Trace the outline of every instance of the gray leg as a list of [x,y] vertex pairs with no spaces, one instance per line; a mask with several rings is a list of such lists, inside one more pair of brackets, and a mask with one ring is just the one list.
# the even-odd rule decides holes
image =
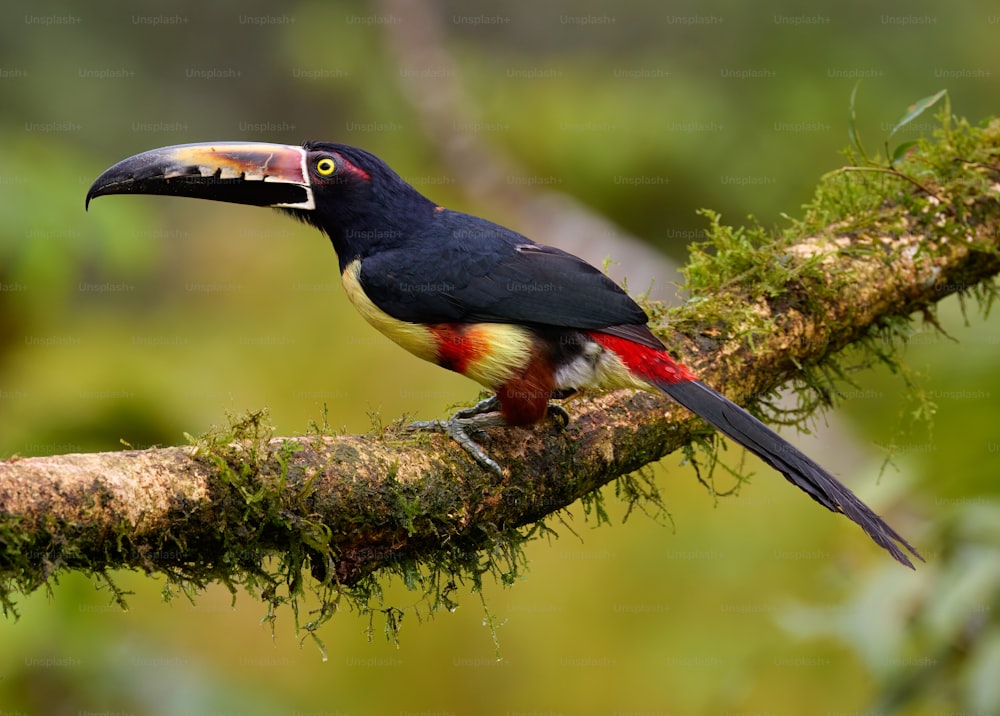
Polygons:
[[[484,449],[471,437],[470,432],[496,427],[504,427],[508,425],[499,412],[499,399],[494,395],[481,401],[472,407],[457,411],[450,419],[413,422],[407,428],[411,430],[426,430],[446,433],[483,467],[502,477],[502,470],[499,464],[487,455]],[[550,402],[547,409],[549,415],[560,420],[564,428],[569,424],[569,413],[561,406]]]
[[494,413],[498,411],[500,407],[499,399],[495,394],[480,401],[475,405],[468,408],[457,411],[452,419],[459,418],[469,418],[486,413]]
[[494,396],[481,401],[477,405],[459,411],[451,418],[447,420],[416,421],[407,427],[411,430],[426,430],[446,433],[483,467],[502,477],[502,470],[499,464],[488,456],[485,451],[470,435],[469,431],[481,430],[486,428],[507,426],[506,422],[495,409],[499,407],[499,400]]

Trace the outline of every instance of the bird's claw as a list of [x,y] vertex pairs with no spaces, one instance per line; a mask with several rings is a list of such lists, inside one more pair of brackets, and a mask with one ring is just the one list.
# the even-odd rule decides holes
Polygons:
[[[471,437],[470,431],[480,431],[487,428],[507,426],[506,422],[499,413],[499,400],[495,395],[478,402],[476,405],[458,411],[448,420],[417,421],[408,426],[408,430],[423,430],[446,433],[483,467],[502,477],[502,469],[496,461],[489,457],[484,448]],[[571,420],[568,413],[561,405],[549,403],[547,409],[549,415],[562,423],[560,428],[565,429]]]
[[426,430],[445,433],[450,437],[483,467],[502,477],[502,469],[498,463],[488,456],[483,447],[476,442],[469,434],[468,430],[492,426],[482,424],[483,421],[476,421],[474,417],[460,417],[461,414],[468,411],[460,411],[455,416],[448,420],[438,420],[414,422],[407,427],[411,430]]
[[479,415],[498,412],[500,405],[498,397],[494,395],[481,400],[471,407],[462,409],[456,412],[451,420],[472,418]]
[[549,416],[561,422],[560,430],[568,427],[570,422],[570,416],[567,410],[559,404],[553,403],[548,403],[547,410]]

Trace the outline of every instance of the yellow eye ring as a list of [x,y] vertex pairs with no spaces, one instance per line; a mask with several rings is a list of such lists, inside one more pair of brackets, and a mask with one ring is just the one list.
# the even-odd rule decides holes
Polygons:
[[334,174],[337,169],[337,165],[334,159],[328,156],[324,156],[316,161],[315,168],[317,173],[322,176],[330,176]]

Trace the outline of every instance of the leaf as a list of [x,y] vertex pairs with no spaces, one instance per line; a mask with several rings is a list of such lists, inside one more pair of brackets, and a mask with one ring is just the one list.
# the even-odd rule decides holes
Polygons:
[[890,160],[890,164],[894,166],[904,159],[909,150],[919,143],[915,141],[909,141],[899,144],[893,151]]
[[925,111],[936,103],[947,94],[947,90],[944,89],[932,95],[919,100],[915,102],[908,107],[907,111],[892,129],[889,134],[887,139],[892,137],[896,132],[919,116]]
[[861,83],[860,79],[854,86],[851,92],[849,110],[848,135],[852,144],[864,160],[868,163],[868,158],[862,146],[856,125],[856,96]]

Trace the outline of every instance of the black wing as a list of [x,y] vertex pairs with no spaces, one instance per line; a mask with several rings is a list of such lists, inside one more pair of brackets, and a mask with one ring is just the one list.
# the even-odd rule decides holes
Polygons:
[[644,327],[648,319],[643,310],[610,278],[583,260],[557,248],[537,244],[515,232],[480,218],[442,210],[431,227],[397,249],[383,250],[362,260],[360,278],[364,291],[377,306],[397,319],[419,323],[456,322],[503,322],[590,330],[637,325]]

